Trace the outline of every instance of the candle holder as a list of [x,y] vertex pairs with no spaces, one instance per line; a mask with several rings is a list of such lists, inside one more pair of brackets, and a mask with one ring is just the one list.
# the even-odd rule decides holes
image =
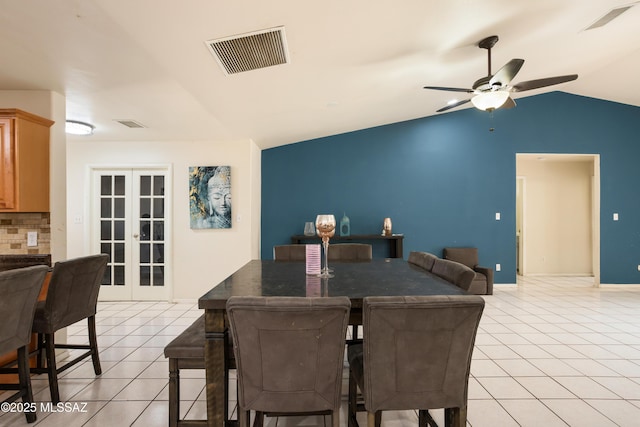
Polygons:
[[322,214],[324,215],[318,215],[316,219],[316,228],[318,236],[321,237],[323,250],[324,264],[319,277],[327,278],[334,277],[330,272],[328,265],[328,256],[329,242],[330,238],[334,236],[335,232],[336,223],[334,215]]

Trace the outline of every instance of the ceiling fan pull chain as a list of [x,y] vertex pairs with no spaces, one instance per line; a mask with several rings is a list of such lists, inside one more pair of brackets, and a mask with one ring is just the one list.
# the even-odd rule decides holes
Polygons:
[[494,116],[495,109],[491,109],[489,112],[489,117],[490,123],[489,132],[494,132],[494,130],[495,130],[493,126]]

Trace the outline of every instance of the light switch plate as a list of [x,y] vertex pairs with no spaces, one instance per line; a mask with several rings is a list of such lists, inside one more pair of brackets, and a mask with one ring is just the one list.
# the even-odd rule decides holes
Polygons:
[[498,212],[495,214],[495,218],[498,222],[501,218],[501,216],[500,212]]
[[33,247],[37,246],[37,232],[33,231],[35,232],[28,232],[27,235],[27,246],[29,247]]
[[614,221],[618,221],[619,220],[619,216],[618,213],[614,213],[613,215],[613,219]]

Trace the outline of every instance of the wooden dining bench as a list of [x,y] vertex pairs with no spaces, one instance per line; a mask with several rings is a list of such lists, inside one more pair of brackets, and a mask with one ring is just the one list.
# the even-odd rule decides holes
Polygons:
[[[169,427],[187,427],[206,426],[207,420],[184,420],[180,419],[180,369],[205,369],[204,351],[205,343],[205,322],[204,315],[203,315],[178,336],[169,343],[164,349],[165,358],[169,358]],[[228,370],[236,368],[232,350],[230,350],[227,355],[227,371],[225,373],[225,380],[228,384],[229,375]],[[225,406],[225,421],[228,421],[228,403]],[[227,348],[232,349],[232,345]],[[228,397],[224,400],[228,402]]]

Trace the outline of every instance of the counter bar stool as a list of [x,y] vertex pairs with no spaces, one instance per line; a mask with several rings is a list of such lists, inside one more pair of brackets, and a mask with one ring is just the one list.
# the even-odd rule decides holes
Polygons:
[[[435,426],[428,409],[445,408],[445,426],[466,427],[468,382],[472,354],[477,330],[484,306],[484,301],[481,296],[461,295],[455,296],[365,297],[363,301],[363,317],[364,335],[362,343],[348,346],[349,372],[349,427],[357,427],[356,410],[368,411],[368,427],[380,427],[382,410],[418,410],[419,427]],[[364,399],[364,408],[357,401],[357,388],[361,389]]]
[[329,248],[328,255],[329,261],[343,261],[347,262],[368,261],[372,261],[372,245],[359,243],[338,243],[336,244],[332,244]]
[[[329,249],[328,255],[329,261],[342,261],[347,262],[372,261],[372,247],[370,244],[350,243],[340,243],[338,244],[332,244]],[[275,245],[273,252],[275,261],[287,261],[304,262],[306,259],[306,245],[302,244],[291,244],[289,245]]]
[[[0,355],[17,349],[17,362],[18,368],[0,368],[0,373],[18,373],[20,383],[0,384],[0,390],[17,390],[2,402],[13,402],[22,397],[22,403],[32,403],[33,399],[29,369],[28,348],[31,337],[31,328],[37,301],[48,267],[44,266],[33,266],[24,268],[0,272],[0,314],[2,318],[0,325]],[[31,423],[36,421],[36,412],[25,411],[26,421]],[[9,366],[17,363],[13,361]]]
[[347,297],[323,297],[315,298],[293,297],[230,297],[227,303],[227,314],[233,341],[238,377],[238,417],[241,427],[248,427],[250,409],[256,412],[254,426],[262,426],[264,414],[271,416],[313,414],[332,414],[332,427],[340,427],[339,416],[346,330],[351,303]]
[[305,262],[306,258],[306,245],[294,244],[290,245],[275,245],[273,249],[274,261],[286,261]]
[[[51,399],[52,403],[58,403],[60,399],[58,387],[57,375],[87,357],[92,357],[95,374],[102,374],[99,358],[95,325],[95,318],[98,295],[104,273],[108,260],[108,254],[97,254],[58,262],[54,265],[47,294],[46,300],[38,303],[33,324],[33,332],[38,334],[38,359],[37,366],[32,372],[48,374]],[[88,320],[88,328],[89,344],[55,344],[54,337],[55,332],[84,319]],[[55,348],[74,349],[83,349],[87,351],[59,367],[56,366]],[[46,369],[42,363],[43,351],[46,355]]]

